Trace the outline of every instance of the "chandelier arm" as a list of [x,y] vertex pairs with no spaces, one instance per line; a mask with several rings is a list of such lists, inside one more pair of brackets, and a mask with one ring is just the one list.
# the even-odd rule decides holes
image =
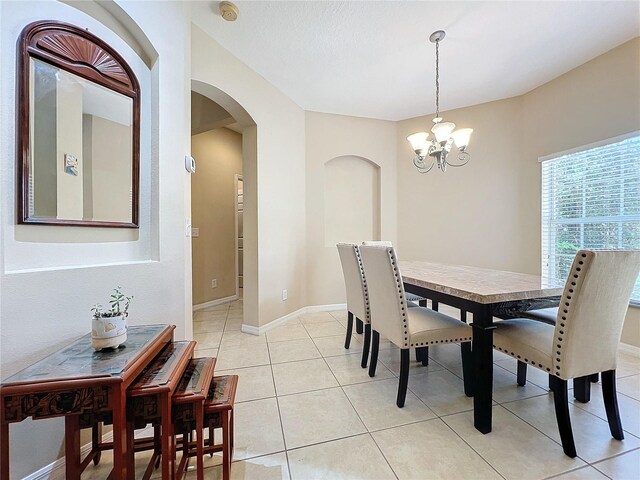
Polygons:
[[435,163],[436,162],[432,160],[432,161],[431,165],[427,168],[426,169],[426,165],[424,162],[424,158],[421,158],[417,155],[416,155],[413,162],[419,173],[428,173],[433,167]]
[[448,161],[445,161],[449,166],[454,167],[460,167],[465,165],[469,162],[470,158],[470,154],[466,152],[460,152],[458,156],[458,158],[462,163],[455,164]]

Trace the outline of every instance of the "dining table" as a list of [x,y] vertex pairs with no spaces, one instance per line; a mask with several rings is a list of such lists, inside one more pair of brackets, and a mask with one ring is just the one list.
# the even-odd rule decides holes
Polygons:
[[558,306],[564,285],[555,280],[536,275],[468,266],[442,264],[423,261],[400,261],[399,266],[405,290],[431,300],[431,306],[436,311],[441,303],[461,310],[461,320],[466,321],[468,312],[472,315],[473,338],[472,343],[474,380],[473,387],[474,425],[477,430],[484,434],[492,431],[493,354],[493,331],[496,327],[495,318],[510,318],[517,317],[519,312],[535,309]]

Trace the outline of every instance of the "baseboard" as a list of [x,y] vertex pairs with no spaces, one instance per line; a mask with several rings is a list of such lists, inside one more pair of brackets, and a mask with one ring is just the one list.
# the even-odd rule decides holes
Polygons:
[[[23,478],[23,480],[65,480],[65,457],[61,457],[50,464]],[[81,447],[80,455],[83,459],[91,450],[92,445],[89,443]],[[111,431],[103,435],[102,442],[113,442],[113,435]]]
[[193,305],[193,311],[203,310],[204,309],[209,308],[226,303],[234,301],[239,299],[238,294],[234,295],[207,302],[201,304]]
[[639,358],[640,358],[640,347],[624,343],[620,343],[618,349],[619,351],[634,357]]
[[312,313],[326,311],[334,311],[344,309],[346,309],[346,304],[329,304],[325,305],[316,305],[303,307],[286,315],[273,320],[260,327],[243,324],[241,328],[241,331],[248,334],[256,335],[260,335],[284,323],[289,320],[301,315],[308,313]]

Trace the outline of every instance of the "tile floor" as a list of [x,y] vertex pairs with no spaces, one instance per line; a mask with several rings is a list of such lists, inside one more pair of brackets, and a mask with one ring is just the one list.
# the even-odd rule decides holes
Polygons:
[[[236,403],[236,444],[232,474],[233,480],[444,479],[603,479],[640,480],[640,359],[620,354],[618,393],[625,438],[621,443],[610,437],[599,384],[594,384],[590,404],[573,403],[570,407],[579,458],[571,459],[563,454],[555,421],[552,396],[547,389],[547,375],[529,367],[529,382],[524,388],[516,385],[515,360],[495,352],[493,433],[482,436],[472,425],[472,401],[463,394],[459,348],[455,345],[431,347],[429,367],[412,362],[406,405],[402,410],[395,406],[400,351],[388,342],[381,342],[377,375],[372,380],[360,366],[361,336],[354,334],[350,350],[343,349],[346,319],[346,311],[321,312],[300,316],[257,337],[241,333],[242,307],[241,300],[194,313],[194,337],[198,342],[197,355],[217,356],[216,372],[240,375]],[[220,457],[206,458],[206,479],[221,479]],[[87,469],[86,477],[104,478],[110,467],[107,454],[99,467]],[[145,455],[138,454],[136,467],[144,468]],[[191,471],[186,478],[196,478]]]

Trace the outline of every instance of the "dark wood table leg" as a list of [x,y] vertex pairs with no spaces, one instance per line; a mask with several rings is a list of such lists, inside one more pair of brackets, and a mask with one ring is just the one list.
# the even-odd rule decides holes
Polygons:
[[162,424],[161,429],[161,443],[162,475],[162,479],[170,479],[174,478],[175,467],[174,462],[175,457],[174,447],[172,443],[172,428],[171,405],[171,398],[168,393],[161,397],[160,403],[161,405],[161,420]]
[[203,421],[204,411],[203,413],[204,405],[204,400],[195,406],[196,422],[196,434],[197,438],[196,451],[197,459],[196,457],[197,480],[204,480],[204,466],[203,457],[204,453],[203,449],[204,445],[204,428]]
[[0,426],[0,480],[9,480],[10,471],[9,464],[10,459],[9,450],[9,423],[2,423]]
[[67,415],[65,418],[65,478],[68,480],[79,480],[81,475],[80,442],[80,430],[79,415]]
[[99,463],[101,458],[101,451],[99,448],[102,441],[102,422],[97,422],[92,428],[92,451],[96,452],[93,458],[93,462],[96,467]]
[[[126,452],[127,438],[126,390],[120,385],[113,386],[113,462],[114,466],[113,471],[115,480],[123,480],[127,479],[127,452]],[[133,471],[131,477],[133,478]]]
[[489,305],[479,305],[478,309],[473,312],[473,335],[472,350],[475,362],[474,408],[474,425],[477,430],[484,434],[491,432],[492,428],[492,397],[493,375],[493,324],[492,312]]
[[223,480],[230,480],[230,471],[232,451],[232,437],[230,431],[229,412],[225,410],[222,414],[222,428],[223,450]]

